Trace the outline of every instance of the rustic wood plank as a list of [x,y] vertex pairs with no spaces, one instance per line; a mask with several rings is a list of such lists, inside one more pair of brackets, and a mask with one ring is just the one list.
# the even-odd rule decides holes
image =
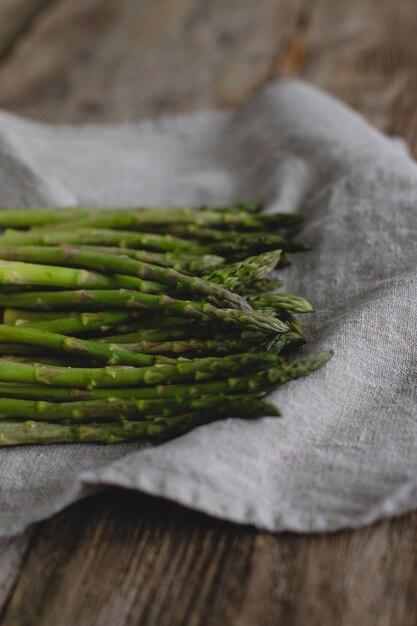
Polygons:
[[13,54],[0,68],[0,106],[28,116],[54,121],[123,120],[159,113],[189,110],[239,102],[266,79],[274,53],[290,33],[303,0],[262,0],[262,10],[251,0],[214,0],[209,3],[199,0],[167,0],[135,2],[131,0],[77,0],[62,0],[37,20],[29,35],[14,47]]
[[0,538],[0,615],[1,613],[1,608],[7,600],[16,582],[33,534],[33,530],[30,530],[15,538]]
[[4,626],[34,624],[38,625],[119,626],[134,624],[145,626],[185,625],[190,626],[243,626],[284,624],[288,626],[351,626],[355,624],[386,626],[410,626],[415,624],[416,614],[414,577],[417,565],[417,514],[391,522],[386,521],[355,532],[345,532],[323,537],[276,536],[220,522],[160,500],[112,490],[71,507],[40,528],[15,592],[2,622]]
[[[404,134],[416,152],[416,52],[413,39],[417,8],[414,0],[303,0],[268,0],[232,2],[189,0],[132,1],[63,0],[37,19],[34,27],[0,66],[0,105],[30,116],[57,121],[79,121],[132,118],[148,114],[234,104],[245,99],[263,80],[284,74],[303,76],[349,102],[385,131]],[[132,625],[248,626],[285,624],[289,626],[340,625],[411,626],[417,622],[414,582],[417,560],[417,513],[357,531],[319,537],[277,536],[228,525],[148,497],[113,491],[78,504],[39,527],[15,588],[8,586],[9,599],[1,625],[119,626]]]
[[41,11],[49,7],[55,0],[1,0],[0,5],[0,59],[11,51],[13,45],[30,27],[36,17],[40,15]]
[[362,113],[383,131],[404,136],[415,151],[417,147],[416,123],[417,79],[417,49],[415,45],[415,26],[417,22],[417,4],[411,0],[352,0],[348,3],[343,0],[318,0],[313,11],[308,14],[308,24],[298,29],[283,55],[278,55],[274,65],[274,76],[287,75],[298,75],[329,91]]

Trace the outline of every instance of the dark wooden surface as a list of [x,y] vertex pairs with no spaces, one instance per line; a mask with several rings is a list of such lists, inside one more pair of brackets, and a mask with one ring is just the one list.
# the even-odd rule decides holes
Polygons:
[[[384,131],[405,136],[415,155],[417,151],[417,2],[411,0],[167,0],[0,0],[0,106],[23,115],[54,122],[133,119],[149,115],[239,104],[269,80],[284,75],[300,75],[350,103]],[[326,536],[273,535],[217,521],[165,502],[128,492],[111,490],[76,504],[15,540],[0,543],[0,626],[163,626],[167,625],[208,626],[415,626],[417,622],[416,580],[417,566],[417,513],[352,532],[348,531]]]

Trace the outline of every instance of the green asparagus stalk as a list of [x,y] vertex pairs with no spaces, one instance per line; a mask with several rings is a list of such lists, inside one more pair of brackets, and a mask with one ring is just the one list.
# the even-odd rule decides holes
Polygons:
[[278,279],[273,278],[271,279],[266,279],[256,280],[245,285],[239,292],[242,295],[255,295],[264,293],[269,291],[273,291],[283,286],[283,282]]
[[[161,363],[147,367],[109,366],[102,368],[71,368],[47,366],[40,364],[33,365],[16,363],[12,365],[0,363],[0,382],[39,383],[46,385],[92,389],[96,387],[122,387],[146,385],[156,385],[187,381],[198,381],[213,377],[232,376],[266,368],[281,362],[280,357],[266,352],[227,355],[221,358],[213,357],[199,358],[192,360],[178,359],[175,364]],[[100,344],[93,344],[97,347],[107,347]],[[153,359],[150,355],[143,355],[148,358]],[[133,357],[138,355],[126,353]],[[31,331],[38,333],[42,331]]]
[[126,421],[103,424],[82,424],[70,425],[42,422],[27,421],[23,422],[3,421],[0,425],[0,446],[9,446],[35,444],[47,444],[84,442],[97,443],[114,443],[128,441],[140,438],[160,438],[173,426],[190,417],[188,416],[181,416],[162,423],[155,423],[147,421],[137,422]]
[[[222,337],[217,339],[189,338],[189,334],[185,335],[183,330],[180,334],[177,329],[177,334],[184,335],[188,338],[177,338],[173,340],[153,340],[140,338],[140,332],[134,334],[127,340],[122,336],[119,342],[117,336],[107,341],[100,340],[99,343],[111,344],[109,347],[113,354],[117,351],[159,355],[186,355],[229,354],[235,352],[241,352],[260,340],[258,333],[241,333],[241,337],[231,338]],[[113,327],[118,323],[130,318],[127,312],[109,312],[107,313],[84,313],[77,317],[40,322],[31,322],[17,325],[21,327],[41,330],[56,334],[78,336],[96,330],[103,332]],[[7,349],[7,344],[0,344],[0,354],[16,354],[16,347],[13,343],[11,348]],[[39,344],[27,346],[23,353],[36,355],[40,354],[39,349]],[[83,354],[85,345],[90,346],[90,340],[87,343],[83,342]],[[41,344],[40,347],[46,349],[50,347]],[[42,334],[42,341],[46,336]],[[247,339],[242,339],[245,334]],[[90,358],[97,358],[97,355]],[[22,355],[22,350],[18,350]]]
[[253,250],[253,254],[271,250],[279,249],[289,252],[302,252],[311,249],[304,244],[288,237],[284,237],[272,231],[256,230],[250,231],[228,230],[223,230],[192,224],[187,224],[178,223],[170,225],[170,233],[185,240],[189,240],[206,246],[206,249],[215,249],[224,250],[227,254],[236,253],[241,254]]
[[291,313],[314,313],[314,308],[308,301],[303,298],[290,294],[281,293],[277,294],[263,294],[251,296],[248,299],[251,304],[257,309],[262,308],[269,307],[278,311],[287,311]]
[[[276,386],[298,378],[309,375],[327,364],[333,354],[332,350],[306,356],[286,364],[282,359],[275,366],[259,372],[253,372],[242,376],[203,382],[195,382],[184,384],[174,384],[139,387],[122,387],[116,388],[112,385],[106,388],[86,387],[83,379],[83,386],[66,384],[68,377],[62,386],[52,373],[48,373],[51,368],[44,368],[37,373],[25,368],[24,371],[15,371],[4,382],[5,372],[0,369],[0,397],[42,400],[54,402],[68,402],[82,400],[96,400],[105,399],[110,397],[124,399],[153,399],[176,398],[178,402],[187,397],[198,397],[211,394],[234,394],[267,392]],[[61,371],[58,376],[63,376]],[[46,385],[44,379],[46,373]]]
[[203,205],[197,208],[197,210],[204,211],[216,211],[225,212],[242,211],[246,211],[250,213],[261,213],[263,209],[262,205],[258,203],[242,202],[227,206],[217,206]]
[[15,327],[17,326],[0,325],[0,341],[7,343],[18,343],[30,346],[35,346],[41,349],[51,350],[52,352],[78,354],[84,357],[106,363],[110,365],[120,364],[140,367],[150,365],[157,363],[166,363],[171,361],[163,357],[153,357],[147,354],[133,353],[128,352],[121,347],[110,344],[100,344],[95,342],[61,334],[24,326]]
[[[188,231],[193,237],[197,238],[206,243],[207,252],[213,252],[222,256],[231,257],[237,260],[241,260],[245,258],[249,255],[254,255],[273,250],[280,249],[286,252],[299,252],[308,251],[310,248],[302,243],[291,239],[285,238],[275,233],[262,231],[248,232],[229,231],[224,233],[210,229],[198,229],[195,227],[189,227]],[[283,256],[280,263],[280,267],[288,263],[287,259]]]
[[27,322],[19,320],[14,324],[21,327],[44,330],[53,333],[58,333],[62,335],[77,335],[96,331],[105,332],[118,325],[131,319],[131,314],[127,311],[110,311],[112,312],[94,313],[83,313],[77,316],[72,316],[67,318],[41,321]]
[[262,415],[280,415],[275,407],[262,401],[255,395],[209,395],[198,398],[188,397],[178,401],[174,398],[145,400],[109,398],[96,400],[54,403],[43,401],[4,398],[0,397],[0,420],[20,419],[53,422],[68,421],[77,423],[114,421],[127,419],[136,420],[156,420],[181,414],[197,412],[201,415],[210,415],[214,410],[217,417],[232,414],[238,414],[242,417],[256,417]]
[[30,364],[37,363],[41,363],[44,365],[51,365],[65,367],[84,367],[86,363],[85,359],[76,355],[54,355],[53,353],[39,350],[34,347],[16,344],[8,344],[2,343],[0,351],[0,363],[12,365],[16,363]]
[[79,315],[79,311],[36,311],[21,309],[5,308],[3,312],[3,324],[21,324],[27,322],[50,321]]
[[[100,289],[111,288],[117,288],[138,289],[146,293],[159,293],[166,288],[158,284],[129,276],[108,276],[92,271],[67,267],[59,267],[21,262],[16,262],[4,260],[0,260],[0,284],[11,285],[29,285],[55,287],[71,289],[78,288]],[[14,255],[19,256],[18,248]]]
[[217,255],[211,254],[196,255],[167,253],[161,254],[145,250],[138,250],[126,248],[86,245],[76,245],[77,249],[107,253],[127,256],[133,259],[176,270],[181,273],[193,275],[201,275],[219,268],[226,264],[226,258]]
[[46,224],[73,220],[89,214],[89,211],[82,211],[78,208],[72,207],[66,208],[32,208],[0,209],[0,228],[20,228],[24,229],[33,226],[37,226]]
[[112,344],[116,348],[125,350],[129,352],[146,354],[171,356],[182,355],[189,357],[212,355],[224,355],[246,351],[254,350],[254,342],[245,342],[240,339],[223,338],[219,340],[191,338],[187,339],[170,341],[159,341],[155,342],[144,340],[133,342],[125,342]]
[[211,326],[199,326],[191,323],[191,325],[179,327],[171,327],[141,328],[124,334],[114,335],[108,335],[92,339],[104,343],[134,343],[139,341],[160,342],[171,341],[181,339],[187,340],[191,337],[198,339],[210,339],[218,341],[233,339],[248,343],[260,343],[266,340],[263,334],[255,331],[244,331],[230,332],[226,335],[215,331]]
[[[203,254],[199,255],[187,254],[179,252],[175,254],[170,252],[160,253],[147,250],[142,250],[112,246],[105,246],[85,244],[75,244],[72,246],[81,251],[94,251],[102,253],[113,254],[127,257],[148,263],[177,270],[179,272],[192,275],[201,275],[223,266],[226,262],[226,258],[213,254]],[[5,244],[10,245],[7,236],[0,239],[0,244]],[[18,245],[30,245],[30,242],[23,243]],[[69,239],[65,235],[62,239]]]
[[[71,443],[79,442],[102,443],[114,443],[134,440],[142,438],[151,439],[169,438],[180,435],[197,426],[214,421],[222,416],[214,415],[202,415],[198,412],[181,415],[154,420],[132,421],[128,420],[105,423],[81,424],[66,424],[35,421],[16,422],[12,421],[0,421],[0,446],[36,444]],[[253,418],[271,415],[276,415],[276,409],[271,405],[260,403],[256,413],[249,416]],[[241,415],[241,407],[237,407],[230,417]]]
[[256,280],[264,278],[274,270],[281,258],[282,254],[282,250],[276,250],[247,258],[243,261],[224,266],[224,267],[216,270],[205,276],[205,280],[219,284],[232,291],[238,292],[248,284]]
[[[39,208],[28,208],[4,209],[0,210],[0,228],[28,228],[34,226],[72,221],[76,219],[110,213],[115,214],[131,212],[140,214],[142,212],[148,213],[149,209],[145,208],[119,209],[115,210],[81,207],[45,208],[41,207]],[[245,211],[251,213],[258,213],[261,209],[260,205],[248,203],[239,203],[224,207],[214,207],[204,206],[186,210],[195,212],[204,211],[218,211],[227,213],[236,211],[239,212]]]
[[65,224],[60,229],[33,231],[26,232],[7,230],[0,239],[1,243],[5,245],[13,245],[26,246],[30,245],[43,246],[54,246],[64,244],[104,246],[133,249],[137,248],[141,250],[179,254],[203,255],[207,252],[207,248],[198,243],[174,237],[169,234],[142,233],[127,231],[90,228],[67,228]]
[[141,310],[169,316],[188,318],[205,322],[215,322],[267,333],[278,333],[287,332],[287,326],[279,320],[253,311],[243,311],[236,309],[223,309],[215,307],[209,303],[175,299],[165,295],[157,296],[126,290],[98,290],[90,290],[47,292],[35,292],[29,293],[0,295],[0,306],[9,306],[21,308],[30,308],[43,310],[60,309],[95,311],[127,308],[134,311]]
[[291,333],[295,333],[299,339],[304,337],[304,332],[302,326],[292,313],[288,312],[288,311],[276,309],[271,307],[263,307],[256,310],[266,315],[277,318],[288,326],[290,332],[286,334],[285,338],[285,342],[289,341],[293,344],[293,337],[290,337]]
[[252,310],[243,298],[219,286],[199,278],[182,274],[170,268],[165,268],[135,260],[114,255],[89,251],[82,251],[69,247],[48,247],[28,246],[16,248],[4,246],[0,246],[0,258],[11,260],[17,260],[30,263],[53,264],[112,273],[135,277],[145,281],[156,281],[176,289],[180,289],[210,300],[218,305],[245,310]]
[[198,227],[212,227],[224,229],[249,230],[264,230],[282,228],[289,228],[300,225],[303,218],[299,215],[274,213],[276,214],[252,214],[244,210],[222,211],[213,211],[208,209],[201,211],[189,208],[157,210],[150,209],[116,210],[118,211],[106,210],[100,211],[96,209],[88,216],[80,213],[80,217],[65,223],[69,230],[78,227],[124,230],[151,231],[170,230],[171,226],[184,225],[194,225]]
[[[0,342],[0,358],[12,356],[18,357],[22,356],[30,358],[32,362],[42,360],[46,357],[51,356],[51,352],[45,349],[41,349],[37,346]],[[37,359],[34,357],[40,357]]]

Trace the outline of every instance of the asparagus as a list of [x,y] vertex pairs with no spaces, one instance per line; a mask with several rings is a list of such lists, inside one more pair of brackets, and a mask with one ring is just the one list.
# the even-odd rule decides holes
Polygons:
[[114,211],[108,210],[102,211],[94,210],[90,215],[82,214],[74,219],[66,222],[64,227],[71,230],[77,227],[82,227],[108,229],[132,229],[140,231],[158,231],[162,229],[170,230],[172,226],[181,225],[194,225],[198,227],[214,227],[222,229],[251,230],[264,230],[282,228],[290,228],[299,225],[303,219],[301,215],[275,213],[266,215],[262,214],[252,214],[244,210],[222,211],[213,211],[208,209],[201,211],[189,208],[158,210],[146,209],[120,210]]
[[[116,209],[118,211],[112,211],[109,209],[102,209],[83,207],[41,208],[28,208],[4,209],[0,210],[0,228],[26,228],[46,224],[60,223],[91,216],[106,214],[133,213],[149,212],[149,208]],[[196,212],[203,211],[240,212],[245,211],[251,213],[258,213],[261,207],[257,204],[245,203],[237,203],[233,205],[225,207],[211,207],[207,206],[197,207],[193,209],[186,209]]]
[[161,254],[145,250],[138,250],[126,248],[86,245],[76,245],[77,249],[94,251],[127,256],[134,259],[161,266],[174,269],[182,273],[193,275],[201,275],[223,266],[226,262],[225,258],[217,255],[211,254],[196,255],[167,253]]
[[[32,208],[0,209],[0,228],[27,228],[31,226],[35,226],[62,221],[72,220],[80,217],[81,213],[79,208],[69,207],[60,209],[54,208]],[[84,210],[81,215],[87,214]]]
[[82,356],[112,365],[121,364],[135,366],[141,366],[152,365],[156,363],[166,363],[171,361],[161,357],[153,357],[147,354],[133,353],[128,352],[121,347],[110,344],[100,344],[95,342],[61,334],[24,326],[15,327],[17,326],[0,325],[0,341],[12,343],[19,343],[24,345],[33,346],[55,352],[62,353],[80,354]]
[[[198,412],[153,420],[134,421],[126,420],[117,422],[84,424],[66,424],[30,421],[21,422],[5,421],[0,421],[0,446],[33,444],[73,443],[77,442],[114,443],[134,440],[139,438],[158,439],[181,435],[196,426],[215,421],[219,416],[202,415]],[[247,417],[273,416],[277,414],[274,407],[265,403],[263,407],[259,407],[257,412]],[[240,415],[242,411],[241,406],[236,408],[230,417]]]
[[[297,241],[283,237],[274,233],[261,231],[247,232],[229,231],[225,233],[219,231],[208,229],[198,229],[194,227],[188,229],[189,234],[206,242],[206,246],[207,252],[213,252],[222,256],[228,257],[232,257],[238,260],[244,258],[249,254],[253,255],[273,250],[280,249],[286,252],[299,252],[308,251],[309,247]],[[281,261],[280,266],[284,263]]]
[[89,290],[49,292],[35,292],[29,293],[0,295],[0,306],[7,306],[45,310],[56,309],[63,309],[89,311],[95,311],[127,308],[135,311],[140,310],[170,316],[188,318],[205,322],[215,322],[267,333],[280,333],[288,331],[288,327],[279,320],[255,311],[243,311],[236,309],[222,309],[202,301],[177,300],[166,295],[157,296],[126,290],[97,290]]
[[221,355],[241,352],[245,350],[253,349],[253,342],[230,338],[214,339],[207,339],[192,338],[188,339],[169,341],[157,341],[141,340],[134,342],[113,343],[114,347],[125,350],[129,352],[158,355],[168,355],[172,356],[177,355],[195,356],[210,355]]
[[72,316],[67,318],[29,322],[18,320],[14,325],[28,327],[34,329],[39,329],[54,333],[59,333],[63,335],[76,335],[94,331],[104,332],[113,328],[119,324],[131,319],[131,314],[126,311],[111,311],[113,312],[93,313],[83,313],[77,316]]
[[172,418],[168,423],[155,423],[147,421],[137,422],[126,421],[103,424],[82,424],[70,425],[42,422],[27,421],[23,422],[3,421],[0,425],[0,446],[36,444],[71,443],[81,442],[108,443],[114,443],[132,440],[140,438],[159,438],[172,427],[190,416]]
[[235,309],[252,310],[243,298],[217,285],[196,277],[188,276],[170,268],[165,268],[131,259],[108,254],[89,251],[81,251],[68,246],[62,247],[49,247],[27,246],[20,248],[12,248],[5,246],[0,246],[0,258],[12,260],[18,260],[31,263],[52,264],[79,267],[86,269],[95,270],[130,276],[147,281],[158,281],[163,284],[195,294],[210,300],[216,304],[225,305]]
[[294,315],[287,311],[283,310],[276,309],[271,307],[262,307],[257,310],[265,315],[273,317],[277,317],[278,319],[286,324],[290,331],[285,337],[285,341],[292,341],[291,332],[296,334],[298,336],[298,340],[304,337],[304,332],[302,327]]
[[263,207],[258,203],[252,203],[242,202],[227,206],[217,206],[203,205],[197,208],[198,210],[205,211],[219,211],[223,212],[242,211],[246,211],[250,213],[258,213],[262,212]]
[[[179,401],[190,396],[197,397],[210,394],[236,394],[262,392],[267,392],[276,386],[301,377],[309,375],[327,364],[333,354],[332,349],[320,353],[309,355],[288,363],[278,357],[275,365],[259,372],[253,372],[242,376],[204,382],[196,381],[185,384],[159,384],[145,387],[135,386],[123,388],[123,380],[119,388],[112,385],[100,388],[86,384],[85,377],[81,377],[84,385],[72,384],[68,377],[61,383],[63,373],[55,368],[56,375],[48,368],[36,366],[36,371],[25,366],[19,371],[15,370],[5,381],[7,370],[3,371],[0,364],[0,390],[1,396],[13,398],[40,399],[56,402],[68,402],[82,400],[98,400],[110,397],[124,399],[152,399],[175,398]],[[46,385],[44,380],[46,375]]]
[[255,295],[275,290],[283,286],[282,280],[277,279],[274,278],[270,279],[266,279],[256,280],[245,285],[240,289],[239,293],[247,295]]
[[50,356],[51,353],[48,350],[42,349],[36,346],[11,343],[0,342],[0,352],[1,358],[5,356],[12,356],[21,357],[19,356],[31,357],[31,362],[37,359],[33,358],[35,357],[44,358],[46,354],[46,356]]
[[[165,289],[150,281],[146,281],[130,276],[108,276],[92,271],[68,267],[60,267],[23,262],[14,262],[0,259],[0,284],[11,285],[18,285],[20,289],[22,285],[29,285],[55,287],[71,289],[84,287],[89,289],[104,288],[131,288],[152,293],[159,293]],[[17,248],[14,255],[19,256]]]
[[[265,352],[228,355],[220,358],[214,357],[199,358],[191,360],[179,359],[174,362],[163,357],[158,357],[160,362],[152,366],[144,367],[133,367],[118,365],[113,365],[102,368],[71,368],[47,366],[42,364],[24,364],[16,363],[12,365],[0,363],[0,382],[41,383],[48,385],[91,389],[97,387],[123,387],[145,385],[155,385],[186,381],[197,381],[218,376],[228,376],[264,368],[282,362],[278,356]],[[132,359],[140,355],[125,353],[126,361],[128,356]],[[143,360],[156,358],[149,355],[141,355]],[[98,353],[97,348],[104,348],[108,347],[101,344],[94,344]],[[31,331],[38,333],[42,331]]]
[[66,318],[72,316],[78,316],[80,312],[74,311],[34,311],[22,309],[5,308],[3,314],[3,323],[8,324],[22,323],[29,322],[48,321]]
[[56,355],[47,351],[42,351],[31,346],[15,344],[0,344],[1,348],[0,363],[12,365],[16,363],[31,364],[40,362],[44,365],[50,365],[66,367],[84,367],[86,363],[84,358],[72,355]]
[[69,244],[103,246],[115,246],[119,248],[138,248],[142,250],[180,254],[184,253],[194,255],[201,255],[207,253],[207,248],[196,242],[180,239],[169,234],[141,233],[117,230],[89,228],[67,228],[64,223],[63,230],[33,231],[26,232],[7,230],[0,240],[6,245],[29,246],[27,245],[54,246],[64,244]]
[[223,249],[227,252],[236,252],[240,254],[248,250],[260,248],[258,252],[277,249],[281,249],[290,252],[300,252],[309,250],[310,248],[304,244],[294,240],[290,237],[285,237],[274,232],[261,230],[246,231],[234,230],[225,230],[192,224],[183,224],[181,222],[170,225],[169,232],[180,238],[184,241],[191,241],[200,245],[204,245],[207,250],[214,247]]
[[93,339],[100,342],[107,343],[134,343],[140,341],[158,342],[182,339],[188,340],[191,336],[200,339],[209,339],[219,341],[226,339],[233,339],[248,343],[253,343],[265,341],[265,337],[262,334],[255,331],[245,331],[231,332],[225,337],[223,333],[215,332],[211,326],[198,326],[192,324],[184,327],[171,327],[164,328],[160,327],[154,328],[139,328],[135,331],[117,335],[109,335]]
[[262,401],[255,395],[212,395],[202,396],[198,398],[188,397],[179,401],[174,398],[162,399],[121,399],[109,397],[107,399],[56,403],[44,401],[4,398],[0,398],[0,420],[19,419],[54,422],[67,421],[77,423],[114,421],[127,419],[136,420],[156,420],[181,414],[197,412],[201,415],[210,415],[215,409],[217,417],[232,414],[238,414],[242,417],[253,417],[263,414],[280,415],[275,407]]
[[243,261],[231,264],[216,270],[205,276],[206,280],[219,284],[232,291],[238,291],[254,281],[263,278],[272,272],[280,261],[282,254],[282,250],[275,250],[256,256],[249,257]]
[[[170,354],[174,355],[189,354],[198,355],[209,354],[228,354],[234,352],[240,352],[255,342],[260,336],[256,333],[246,333],[247,339],[243,338],[245,333],[241,333],[241,337],[211,339],[195,338],[180,339],[178,336],[175,340],[152,340],[148,338],[142,338],[138,332],[135,337],[123,338],[120,342],[117,336],[107,341],[102,340],[98,343],[112,344],[109,347],[114,357],[117,351],[159,355]],[[17,325],[33,329],[61,335],[78,335],[96,330],[105,331],[113,327],[119,322],[129,318],[129,314],[124,312],[84,313],[77,317],[40,322],[31,322]],[[29,344],[29,351],[24,351],[25,354],[39,354],[39,347],[49,349],[50,345],[36,342],[35,346]],[[16,345],[7,351],[7,344],[0,344],[0,354],[13,354],[17,351],[23,353]],[[86,355],[91,343],[83,341],[81,349],[75,342],[76,349]],[[122,361],[110,358],[110,362],[118,363],[125,363],[125,354]],[[59,342],[56,347],[57,352],[63,344]],[[69,344],[71,351],[74,342],[70,340]],[[45,334],[43,333],[40,338],[45,342]],[[91,358],[100,359],[95,353]],[[2,329],[0,325],[0,337],[2,337]],[[28,341],[33,341],[32,336]]]
[[292,313],[314,313],[314,308],[308,301],[301,297],[290,294],[278,293],[280,294],[263,294],[251,296],[247,299],[256,309],[269,307],[278,311],[286,311]]
[[163,438],[178,435],[196,426],[231,415],[250,417],[277,413],[260,400],[272,388],[321,368],[333,354],[329,351],[287,363],[280,355],[302,340],[302,329],[293,314],[313,312],[312,306],[302,298],[286,294],[265,293],[281,284],[267,275],[289,263],[286,252],[307,250],[303,244],[269,231],[273,228],[291,228],[300,222],[299,216],[259,214],[259,206],[235,205],[231,207],[204,207],[155,211],[145,208],[119,210],[69,209],[60,213],[46,209],[0,212],[0,225],[32,230],[7,230],[0,241],[0,304],[6,307],[0,331],[0,434],[0,444],[66,441],[122,441],[140,437]]

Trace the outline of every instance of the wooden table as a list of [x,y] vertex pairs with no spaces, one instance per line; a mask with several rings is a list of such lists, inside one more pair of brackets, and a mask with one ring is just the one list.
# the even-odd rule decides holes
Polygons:
[[[417,148],[417,0],[131,0],[0,0],[0,106],[20,114],[53,122],[124,120],[157,114],[239,104],[269,80],[285,75],[299,75],[343,98],[385,132],[404,135],[415,152]],[[214,520],[166,502],[133,493],[110,490],[73,506],[14,540],[1,542],[0,626],[129,626],[200,626],[356,626],[414,626],[417,622],[416,585],[417,561],[417,513],[392,521],[384,521],[359,531],[320,536],[272,535]]]

